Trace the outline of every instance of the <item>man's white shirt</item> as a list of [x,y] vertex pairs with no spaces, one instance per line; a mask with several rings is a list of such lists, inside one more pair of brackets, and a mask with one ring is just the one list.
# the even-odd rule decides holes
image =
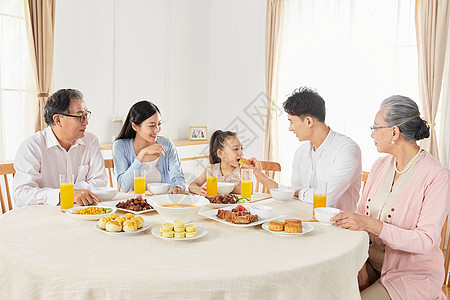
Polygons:
[[74,178],[75,188],[82,189],[88,189],[92,187],[102,187],[107,185],[108,180],[104,164],[104,160],[101,154],[98,139],[92,134],[86,131],[84,137],[75,141],[67,152],[59,143],[51,128],[51,126],[30,136],[19,146],[14,163],[14,167],[16,171],[12,184],[14,201],[18,207],[30,204],[42,204],[57,205],[59,202],[59,174],[73,174]]
[[338,208],[345,211],[355,211],[359,196],[361,181],[362,166],[361,161],[361,152],[359,147],[353,140],[346,136],[335,132],[330,129],[328,135],[315,152],[310,142],[303,143],[296,151],[293,162],[293,172],[291,182],[291,187],[296,190],[301,189],[299,193],[299,199],[308,202],[312,203],[313,199],[313,186],[316,181],[323,181],[327,182],[327,206]]

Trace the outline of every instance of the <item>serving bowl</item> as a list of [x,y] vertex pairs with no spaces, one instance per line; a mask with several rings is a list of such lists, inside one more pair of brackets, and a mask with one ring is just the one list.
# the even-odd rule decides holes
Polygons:
[[336,216],[340,213],[340,210],[336,208],[328,207],[320,207],[314,209],[316,219],[321,223],[328,225],[330,225],[333,223],[329,220],[332,218]]
[[272,196],[275,200],[281,201],[285,201],[290,200],[293,196],[295,192],[295,190],[289,189],[285,189],[273,188],[275,189],[271,189],[270,192]]
[[253,205],[248,208],[251,214],[253,215],[257,214],[260,219],[265,219],[269,218],[272,214],[272,207],[264,205]]
[[111,187],[96,187],[90,189],[91,191],[92,192],[103,201],[113,199],[116,195],[118,191],[117,188]]
[[174,222],[174,220],[182,220],[185,222],[190,222],[195,216],[201,208],[201,207],[210,203],[205,197],[198,195],[169,194],[168,194],[163,195],[158,195],[150,197],[147,200],[152,207],[157,211],[166,222]]
[[218,182],[217,185],[217,193],[220,194],[228,194],[232,192],[235,186],[233,183],[222,182]]
[[147,186],[149,192],[153,194],[165,194],[169,191],[170,187],[170,184],[166,183],[148,183]]

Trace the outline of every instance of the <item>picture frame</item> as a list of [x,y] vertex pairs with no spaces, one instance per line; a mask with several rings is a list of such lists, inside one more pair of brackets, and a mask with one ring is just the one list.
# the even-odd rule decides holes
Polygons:
[[189,129],[189,140],[198,140],[196,141],[206,140],[208,139],[207,130],[207,126],[190,126]]

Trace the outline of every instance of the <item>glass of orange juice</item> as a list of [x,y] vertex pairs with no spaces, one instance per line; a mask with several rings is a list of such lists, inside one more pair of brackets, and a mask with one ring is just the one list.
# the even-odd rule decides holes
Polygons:
[[214,173],[214,167],[213,165],[209,165],[207,169],[207,196],[212,197],[217,196],[217,183],[218,181],[217,174]]
[[60,203],[61,211],[65,211],[74,207],[74,178],[73,174],[68,175],[66,174],[61,174],[59,175],[60,181]]
[[134,192],[135,196],[140,195],[144,195],[145,193],[146,174],[146,170],[142,169],[136,169],[138,170],[134,170]]
[[250,199],[252,194],[253,171],[254,170],[248,169],[241,169],[241,197]]
[[320,207],[326,207],[327,191],[327,182],[321,181],[317,181],[314,187],[313,202],[313,217],[315,214],[314,209]]

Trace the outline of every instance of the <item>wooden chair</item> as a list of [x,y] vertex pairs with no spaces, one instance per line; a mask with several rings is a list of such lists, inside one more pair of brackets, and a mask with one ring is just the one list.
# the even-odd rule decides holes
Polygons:
[[369,172],[363,171],[362,173],[362,177],[363,187],[361,193],[361,195],[364,190],[365,186],[366,185],[369,174]]
[[[0,214],[2,214],[8,211],[13,209],[8,179],[8,175],[12,178],[15,174],[15,170],[13,164],[14,163],[0,163],[0,175],[3,179],[4,185],[2,190],[2,185],[1,180],[0,183],[0,200],[1,210]],[[5,191],[3,191],[4,188]]]
[[[281,172],[281,166],[278,162],[260,161],[262,169],[263,172],[269,177],[274,180],[276,172]],[[266,193],[269,191],[267,189],[258,182],[257,183],[257,187],[256,191],[259,191],[260,189],[260,185],[261,185],[263,194],[264,193]]]
[[119,192],[120,192],[120,188],[116,181],[116,179],[114,169],[114,164],[113,159],[104,159],[105,168],[107,169],[109,181],[110,187],[114,187],[116,185]]
[[[444,253],[445,257],[444,266],[445,272],[444,285],[445,287],[446,283],[448,288],[450,285],[450,279],[448,285],[447,283],[449,267],[450,257],[450,237],[447,237],[447,230],[447,229],[448,215],[441,231],[441,241],[440,248]],[[444,249],[446,238],[448,238],[447,245],[446,249],[445,247]]]

